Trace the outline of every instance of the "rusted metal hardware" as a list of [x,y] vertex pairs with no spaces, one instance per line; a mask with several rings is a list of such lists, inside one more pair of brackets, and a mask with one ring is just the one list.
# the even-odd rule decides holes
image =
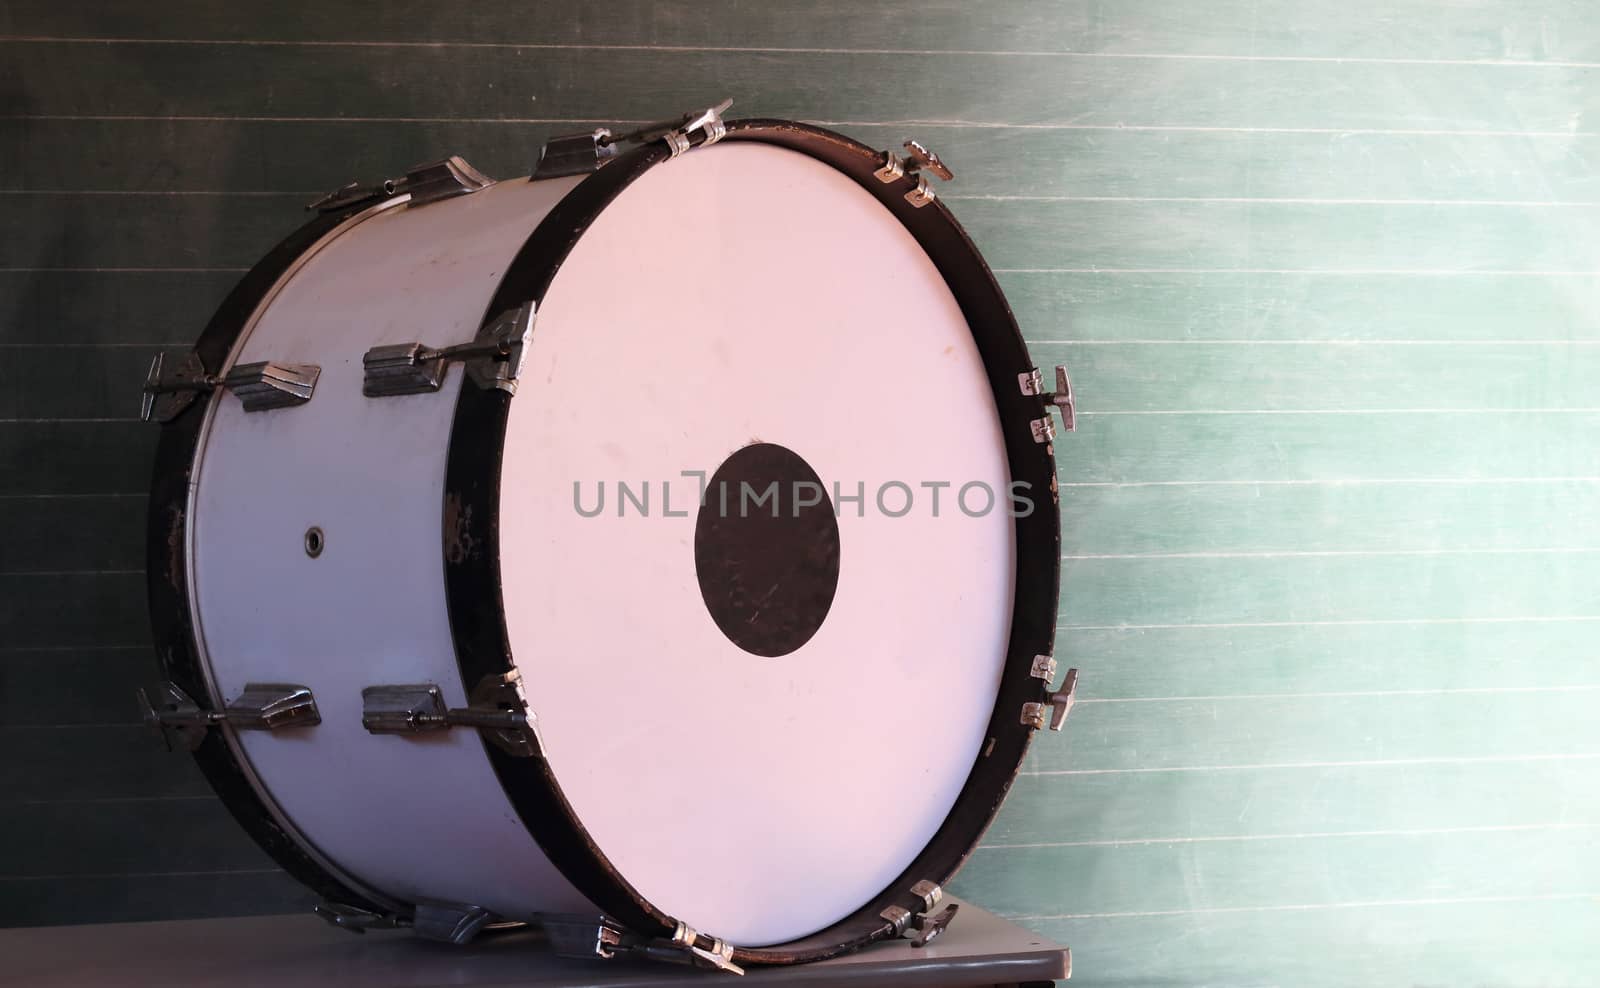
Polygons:
[[952,170],[944,164],[937,154],[915,140],[907,140],[902,145],[907,154],[903,157],[891,150],[883,152],[883,162],[874,174],[881,182],[890,183],[906,177],[915,176],[917,185],[905,193],[905,199],[917,208],[925,207],[935,199],[936,195],[929,181],[929,175],[942,181],[951,181],[954,177]]
[[479,387],[500,389],[514,394],[525,348],[533,328],[535,317],[534,302],[530,302],[508,312],[481,330],[474,341],[437,348],[418,342],[384,345],[371,348],[363,357],[364,372],[363,393],[369,397],[386,397],[436,392],[441,389],[449,362],[464,362],[469,376]]
[[534,757],[541,749],[534,722],[518,687],[516,673],[485,676],[473,690],[466,707],[448,709],[437,684],[376,685],[363,688],[363,726],[369,733],[409,735],[465,727],[477,729],[483,737],[508,754],[518,757]]
[[153,358],[142,389],[141,420],[169,422],[190,405],[199,394],[212,392],[219,387],[238,395],[247,413],[303,404],[311,399],[321,370],[318,366],[264,361],[238,365],[222,376],[207,374],[198,356],[191,352],[182,359],[171,373],[167,373],[165,355],[159,353]]
[[[1021,393],[1028,396],[1039,396],[1055,409],[1061,418],[1063,429],[1068,432],[1075,431],[1075,400],[1067,370],[1063,365],[1056,365],[1055,370],[1056,387],[1054,391],[1045,391],[1042,373],[1036,367],[1018,375]],[[1044,426],[1036,426],[1034,432],[1036,441],[1042,442],[1054,437],[1054,429],[1046,417]],[[1040,439],[1041,432],[1046,435],[1046,439]]]
[[[643,144],[661,140],[667,144],[671,157],[678,157],[695,146],[705,147],[717,143],[727,134],[727,128],[722,116],[732,105],[732,99],[725,99],[714,106],[685,113],[676,118],[652,123],[612,138],[612,144],[631,143]],[[699,145],[693,145],[693,137],[697,131],[704,137]]]
[[166,368],[166,354],[158,353],[152,358],[142,390],[140,419],[146,421],[169,422],[188,407],[198,395],[212,391],[221,382],[218,376],[207,374],[200,357],[191,351],[169,373]]
[[160,731],[170,751],[174,735],[189,750],[195,750],[203,743],[206,732],[212,726],[225,723],[237,730],[271,730],[314,726],[322,722],[311,689],[301,685],[272,683],[248,683],[238,697],[219,711],[203,709],[175,683],[163,682],[154,701],[141,687],[137,693],[144,723]]
[[410,924],[401,917],[389,914],[377,913],[340,903],[326,901],[313,906],[313,914],[323,919],[331,925],[355,934],[364,934],[370,929],[393,929],[405,927]]
[[[621,144],[644,144],[659,140],[667,144],[671,157],[677,157],[696,146],[709,146],[721,140],[728,132],[722,116],[732,105],[732,99],[725,99],[715,106],[689,112],[668,120],[654,122],[620,134],[603,127],[589,132],[557,136],[551,139],[543,146],[531,180],[539,180],[593,172],[617,156]],[[697,132],[704,138],[696,145],[693,140]]]
[[415,166],[401,176],[366,185],[353,181],[324,195],[305,206],[308,211],[331,212],[362,202],[381,200],[404,194],[410,194],[409,207],[418,207],[440,200],[477,191],[494,184],[494,180],[483,174],[460,156],[453,156]]
[[657,961],[685,965],[737,975],[743,975],[745,970],[733,961],[733,947],[722,939],[706,935],[678,920],[672,936],[664,938],[645,938],[629,932],[608,918],[552,916],[539,921],[556,954],[568,957],[612,959],[622,952]]
[[263,361],[234,366],[223,379],[222,386],[239,397],[246,413],[297,406],[311,400],[321,370],[317,365],[285,364],[269,361]]
[[894,936],[911,939],[914,947],[920,948],[945,931],[953,920],[959,908],[959,904],[951,904],[939,912],[934,911],[942,899],[942,889],[938,884],[924,879],[913,885],[909,891],[922,899],[923,908],[915,911],[894,904],[881,911],[880,918],[891,924]]
[[1060,689],[1051,693],[1045,702],[1029,702],[1022,704],[1021,723],[1035,729],[1042,729],[1048,724],[1050,731],[1061,731],[1074,703],[1079,670],[1069,667]]
[[495,920],[495,916],[486,909],[473,905],[426,900],[416,903],[410,927],[414,935],[427,939],[461,945],[468,944]]
[[618,155],[616,139],[610,130],[602,127],[589,132],[553,137],[542,147],[539,159],[531,177],[534,181],[593,172]]

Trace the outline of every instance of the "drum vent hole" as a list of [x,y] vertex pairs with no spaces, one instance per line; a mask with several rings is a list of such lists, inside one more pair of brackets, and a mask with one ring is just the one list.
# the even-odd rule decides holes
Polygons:
[[318,527],[313,526],[306,531],[304,538],[304,548],[307,555],[312,558],[317,558],[322,553],[324,546],[324,536],[322,530]]

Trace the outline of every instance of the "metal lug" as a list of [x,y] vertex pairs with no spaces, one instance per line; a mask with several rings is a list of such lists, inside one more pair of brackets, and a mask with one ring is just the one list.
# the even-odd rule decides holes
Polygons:
[[362,691],[363,708],[362,725],[371,734],[408,734],[447,729],[450,725],[446,717],[447,709],[438,686],[431,684],[410,685],[378,685],[365,687]]
[[916,187],[905,193],[904,198],[916,208],[922,208],[933,202],[936,196],[926,175],[918,174]]
[[398,917],[375,913],[340,903],[330,902],[322,902],[313,907],[313,913],[332,925],[356,934],[363,934],[369,929],[395,929],[404,925]]
[[1038,655],[1034,657],[1030,673],[1035,678],[1042,679],[1047,684],[1053,681],[1057,667],[1057,662],[1053,657],[1046,655]]
[[237,730],[276,730],[282,728],[316,726],[322,722],[312,691],[304,686],[292,684],[269,684],[251,683],[246,685],[243,692],[225,707],[225,720]]
[[1069,668],[1060,689],[1051,693],[1045,702],[1030,702],[1022,704],[1021,723],[1034,729],[1042,729],[1048,726],[1051,731],[1061,731],[1075,702],[1078,673],[1077,668]]
[[150,364],[142,391],[140,416],[142,421],[169,422],[188,407],[199,394],[211,392],[219,382],[215,376],[207,374],[198,354],[189,352],[169,374],[165,372],[165,353],[157,353]]
[[541,748],[534,723],[518,688],[516,674],[485,676],[470,694],[468,707],[447,708],[438,685],[430,684],[368,686],[363,689],[363,727],[371,734],[414,734],[463,727],[475,728],[489,741],[507,753],[517,757],[533,757],[540,753]]
[[613,958],[618,950],[623,949],[624,932],[607,919],[564,916],[545,916],[538,921],[555,955],[581,959],[597,957],[608,960]]
[[223,386],[240,398],[246,412],[251,412],[290,407],[306,403],[312,398],[321,369],[317,365],[279,364],[270,360],[234,366],[223,379]]
[[891,150],[883,151],[884,159],[883,163],[874,173],[875,177],[885,184],[890,183],[906,175],[904,160],[895,152]]
[[1052,421],[1048,415],[1039,419],[1030,420],[1030,428],[1033,440],[1037,443],[1046,443],[1052,441],[1055,436],[1055,429]]
[[209,727],[224,722],[239,730],[276,730],[284,728],[316,726],[322,721],[313,696],[308,687],[292,684],[247,683],[241,694],[221,711],[204,710],[175,683],[163,682],[154,702],[142,687],[137,693],[144,723],[160,731],[171,751],[173,734],[191,751],[199,748]]
[[416,904],[412,921],[412,930],[415,935],[427,939],[462,945],[469,943],[487,926],[494,920],[494,915],[484,908],[472,905],[423,901]]
[[891,905],[880,911],[880,917],[892,925],[894,937],[901,936],[908,927],[913,916],[912,912],[904,907],[896,905]]
[[395,193],[410,193],[408,208],[415,208],[437,201],[475,192],[494,184],[494,180],[480,172],[459,156],[453,155],[447,158],[419,165],[409,170],[403,180],[393,183]]
[[400,178],[391,178],[369,185],[351,182],[323,196],[304,207],[309,211],[330,212],[370,200],[380,200],[407,193],[411,196],[408,207],[418,207],[438,200],[477,191],[495,183],[459,156],[451,157],[415,166]]
[[938,884],[924,880],[913,885],[910,891],[922,900],[923,908],[914,912],[910,909],[896,905],[889,906],[880,912],[880,917],[890,924],[894,936],[912,939],[914,947],[921,947],[944,931],[953,919],[958,909],[958,904],[952,904],[937,913],[933,912],[942,899],[942,890]]
[[363,394],[369,397],[381,397],[435,392],[441,389],[445,370],[444,358],[429,355],[439,353],[419,343],[414,342],[373,347],[363,357],[364,374]]
[[617,147],[611,131],[606,128],[600,128],[588,133],[565,135],[551,138],[543,147],[532,177],[534,181],[593,172],[617,155]]
[[436,348],[418,342],[384,345],[372,348],[363,357],[363,394],[369,397],[385,397],[438,392],[442,387],[448,364],[453,361],[465,363],[467,376],[481,388],[496,388],[514,394],[523,358],[534,324],[534,305],[531,301],[505,313],[482,329],[472,342]]

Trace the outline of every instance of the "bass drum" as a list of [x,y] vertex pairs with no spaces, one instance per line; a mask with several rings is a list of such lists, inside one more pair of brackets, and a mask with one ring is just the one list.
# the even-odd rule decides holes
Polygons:
[[234,816],[287,870],[324,897],[323,916],[348,927],[399,925],[458,942],[501,920],[542,924],[561,948],[605,955],[629,948],[720,967],[819,960],[889,936],[935,934],[949,918],[937,899],[998,809],[1035,732],[1071,701],[1050,689],[1060,559],[1050,403],[992,274],[927,181],[944,167],[914,144],[902,158],[796,122],[722,121],[712,111],[622,139],[601,132],[551,143],[534,178],[491,182],[455,158],[369,189],[347,188],[243,278],[184,361],[152,370],[147,412],[164,423],[151,503],[150,602],[169,681],[146,715],[185,740]]

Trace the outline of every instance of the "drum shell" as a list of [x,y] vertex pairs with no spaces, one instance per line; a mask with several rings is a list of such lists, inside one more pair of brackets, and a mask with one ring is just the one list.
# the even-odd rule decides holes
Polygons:
[[[209,668],[212,706],[221,707],[251,682],[296,683],[312,688],[323,722],[311,731],[227,731],[236,755],[302,841],[361,886],[404,904],[427,900],[477,905],[509,917],[593,910],[546,858],[508,803],[473,731],[443,731],[416,737],[373,736],[362,728],[362,689],[375,684],[437,683],[447,706],[467,705],[444,601],[440,531],[445,465],[462,366],[450,365],[439,392],[372,399],[362,396],[363,355],[373,346],[418,342],[440,347],[473,340],[507,265],[544,215],[578,180],[514,181],[414,208],[402,197],[358,215],[320,241],[266,297],[234,347],[229,365],[268,360],[321,368],[312,402],[254,413],[224,395],[210,403],[196,458],[187,536],[195,641]],[[305,548],[306,532],[318,528],[323,545],[314,558]]]

